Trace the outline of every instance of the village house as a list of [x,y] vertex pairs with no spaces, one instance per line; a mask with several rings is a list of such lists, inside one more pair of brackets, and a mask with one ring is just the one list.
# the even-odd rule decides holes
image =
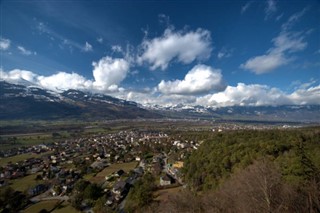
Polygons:
[[160,178],[160,186],[164,186],[171,185],[171,184],[173,181],[171,177],[169,175],[165,174],[166,175],[162,175]]
[[118,181],[113,187],[112,192],[115,196],[115,199],[119,201],[120,200],[128,193],[130,186],[127,182],[123,181]]

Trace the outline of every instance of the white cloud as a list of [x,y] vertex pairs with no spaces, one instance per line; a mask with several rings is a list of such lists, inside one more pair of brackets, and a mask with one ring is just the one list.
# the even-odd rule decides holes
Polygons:
[[242,83],[238,83],[236,87],[232,86],[228,86],[225,91],[202,97],[198,98],[197,103],[210,106],[232,106],[236,105],[243,106],[250,106],[271,105],[278,105],[290,103],[290,101],[283,92],[275,88],[271,88],[267,86],[263,85],[256,84],[248,85]]
[[317,83],[317,80],[316,80],[312,78],[311,78],[309,82],[302,83],[299,85],[299,89],[305,89],[309,88],[313,85]]
[[288,55],[295,52],[304,50],[307,46],[307,42],[304,42],[304,38],[301,34],[285,32],[281,32],[276,38],[272,39],[274,46],[270,49],[269,49],[265,55],[258,56],[248,59],[245,63],[240,65],[240,68],[246,69],[251,71],[257,74],[261,74],[270,72],[277,68],[286,64],[293,59]]
[[269,19],[277,10],[277,4],[275,0],[268,0],[266,1],[265,16],[265,20]]
[[47,36],[50,41],[55,41],[59,42],[58,46],[62,49],[68,48],[72,53],[74,50],[75,49],[82,51],[90,51],[92,50],[92,45],[87,42],[84,45],[77,42],[73,40],[69,39],[63,35],[59,33],[58,33],[52,29],[46,24],[42,22],[40,22],[35,19],[36,24],[36,28],[38,31],[40,35],[44,35]]
[[296,13],[289,17],[288,21],[286,22],[281,26],[283,31],[287,31],[291,29],[294,24],[299,21],[301,17],[305,14],[308,9],[309,8],[304,8],[304,9],[297,13]]
[[297,90],[290,94],[287,94],[280,90],[276,88],[272,88],[268,86],[264,85],[256,84],[247,85],[239,82],[237,86],[229,86],[222,92],[217,93],[204,96],[198,98],[196,103],[207,106],[215,106],[219,107],[232,106],[259,106],[270,105],[274,106],[279,105],[288,105],[295,104],[299,105],[308,104],[320,104],[320,85],[318,86],[307,88],[302,88]]
[[200,95],[169,94],[158,93],[160,92],[155,88],[147,88],[141,91],[132,91],[121,88],[116,83],[109,83],[110,86],[106,88],[102,88],[96,85],[94,81],[88,80],[84,77],[76,73],[68,73],[62,72],[49,76],[41,76],[29,71],[16,69],[8,72],[0,71],[1,80],[4,80],[15,83],[24,83],[29,82],[47,89],[58,91],[70,89],[74,89],[85,90],[110,94],[111,92],[116,97],[137,102],[146,105],[156,105],[169,106],[181,104],[192,105],[199,105],[220,107],[229,106],[243,106],[284,105],[289,105],[293,104],[300,105],[311,104],[320,105],[320,85],[312,86],[317,82],[311,78],[310,82],[303,84],[297,82],[294,84],[302,84],[295,91],[290,94],[288,94],[276,88],[273,88],[265,85],[255,84],[247,85],[243,83],[238,83],[237,86],[227,86],[225,90],[220,92],[199,96]]
[[308,88],[302,88],[297,90],[288,96],[293,103],[298,105],[305,104],[311,104],[320,105],[320,85],[316,86]]
[[2,80],[11,81],[18,82],[16,83],[21,83],[21,79],[23,81],[27,81],[32,83],[36,83],[38,75],[33,73],[34,72],[24,70],[16,69],[15,69],[8,72],[3,72],[5,71],[0,70],[0,75]]
[[1,38],[0,39],[0,50],[6,50],[10,48],[11,41],[9,39]]
[[183,80],[167,81],[161,81],[158,85],[159,91],[165,94],[198,94],[208,92],[214,90],[219,91],[225,88],[224,82],[222,77],[221,70],[212,68],[208,66],[204,65],[197,65],[188,72]]
[[17,46],[17,48],[20,52],[21,54],[26,55],[28,56],[33,54],[34,55],[38,54],[35,52],[31,52],[33,51],[28,50],[22,46]]
[[283,17],[284,13],[281,14],[276,17],[276,21],[278,21]]
[[127,100],[135,101],[144,105],[152,105],[171,106],[184,104],[185,105],[198,105],[219,107],[234,106],[268,106],[291,105],[295,104],[297,105],[320,104],[320,85],[306,88],[301,88],[289,94],[284,92],[277,88],[273,88],[265,85],[255,84],[250,84],[238,83],[237,86],[229,86],[223,91],[217,93],[199,96],[195,95],[165,94],[159,94],[154,90],[141,92],[135,91],[128,91],[117,96]]
[[32,84],[37,85],[44,88],[57,91],[71,89],[88,90],[96,92],[102,92],[111,93],[121,91],[124,89],[119,86],[120,82],[125,79],[129,70],[129,63],[124,59],[118,58],[114,59],[110,57],[104,57],[97,62],[93,62],[93,74],[94,80],[89,80],[82,76],[76,73],[59,72],[55,74],[48,76],[44,76],[36,74],[30,71],[16,69],[8,72],[1,71],[1,79],[17,83],[24,83],[28,82]]
[[96,39],[98,40],[97,41],[102,44],[103,43],[103,39],[104,38],[100,37]]
[[268,51],[271,53],[283,53],[287,51],[289,53],[291,53],[304,50],[307,46],[307,42],[304,42],[304,36],[300,33],[294,33],[282,31],[277,37],[272,40],[274,44],[274,48],[272,48]]
[[93,51],[93,49],[92,45],[87,42],[86,42],[83,48],[84,53],[85,52],[89,52]]
[[254,1],[250,1],[248,2],[244,5],[241,7],[241,14],[245,13],[250,7],[253,2]]
[[92,81],[88,80],[87,80],[82,76],[76,73],[57,72],[59,73],[50,76],[44,77],[46,76],[38,76],[38,85],[39,85],[47,89],[54,90],[59,90],[76,89],[83,90],[90,89],[92,85]]
[[228,49],[224,47],[218,52],[217,57],[219,58],[217,59],[228,58],[232,56],[233,49],[232,51],[232,49]]
[[150,40],[146,39],[141,43],[142,51],[142,55],[138,56],[138,61],[140,64],[145,61],[151,64],[150,70],[154,70],[160,68],[163,70],[167,68],[169,63],[175,59],[179,62],[186,64],[190,63],[195,60],[199,60],[208,59],[210,56],[212,48],[211,47],[211,39],[210,32],[206,30],[201,29],[195,30],[197,31],[183,32],[179,31],[175,32],[171,29],[166,29],[162,36]]
[[262,74],[267,73],[279,67],[288,63],[289,61],[288,59],[283,56],[283,54],[279,53],[281,54],[268,53],[270,54],[254,57],[255,58],[250,58],[245,64],[241,64],[240,67],[241,68],[249,70],[255,73],[256,74]]
[[170,27],[170,17],[164,14],[160,14],[158,15],[159,21],[162,25],[163,24],[168,27],[169,25]]
[[123,53],[122,47],[119,45],[112,45],[111,48],[113,52]]
[[11,82],[16,83],[25,83],[27,82],[47,89],[57,91],[55,90],[78,89],[91,89],[92,83],[90,80],[87,80],[82,76],[78,74],[74,73],[59,72],[50,76],[42,76],[34,73],[30,71],[16,69],[8,72],[0,71],[1,79]]
[[294,59],[290,56],[293,53],[304,50],[307,46],[307,42],[304,41],[305,37],[305,34],[288,31],[288,29],[292,27],[292,24],[298,20],[305,12],[305,8],[303,11],[293,15],[288,20],[283,26],[282,24],[282,29],[278,36],[272,39],[273,47],[268,50],[264,55],[253,57],[249,59],[243,64],[240,65],[240,68],[244,69],[249,70],[257,74],[261,74],[270,72],[279,67],[287,64]]
[[97,62],[93,62],[94,69],[93,71],[93,75],[95,80],[94,85],[96,87],[100,90],[104,90],[109,88],[114,90],[115,86],[115,85],[119,85],[120,82],[125,79],[129,70],[130,64],[125,59],[119,58],[104,57]]

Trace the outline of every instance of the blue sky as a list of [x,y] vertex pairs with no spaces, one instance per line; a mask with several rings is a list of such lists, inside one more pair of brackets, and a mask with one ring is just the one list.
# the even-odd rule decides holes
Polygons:
[[319,72],[320,68],[320,2],[316,0],[304,1],[267,0],[251,1],[125,1],[28,1],[2,0],[0,4],[1,8],[1,34],[0,38],[1,62],[1,76],[3,80],[18,82],[27,81],[35,85],[54,90],[78,89],[107,94],[145,104],[169,105],[182,103],[193,105],[220,106],[247,105],[316,104],[320,104]]

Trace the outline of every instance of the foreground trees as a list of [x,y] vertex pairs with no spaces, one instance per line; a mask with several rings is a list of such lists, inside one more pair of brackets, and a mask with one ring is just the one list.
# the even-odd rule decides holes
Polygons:
[[136,182],[132,188],[131,188],[126,200],[125,210],[129,213],[136,212],[141,212],[146,206],[150,205],[153,199],[153,192],[155,188],[155,180],[153,176],[149,173],[147,173],[140,179]]
[[188,188],[175,196],[171,196],[167,202],[160,203],[157,209],[149,212],[235,212],[239,213],[256,212],[268,213],[275,212],[320,212],[320,128],[311,128],[307,129],[253,131],[240,131],[211,134],[210,138],[204,142],[198,150],[193,152],[186,161],[184,172]]
[[187,182],[191,189],[197,191],[215,189],[219,186],[235,172],[243,169],[252,164],[256,159],[266,158],[276,163],[280,170],[281,177],[289,183],[293,185],[303,184],[304,181],[313,177],[319,172],[320,164],[320,129],[315,128],[313,129],[290,130],[242,131],[228,132],[215,134],[208,140],[203,143],[200,148],[196,151],[186,160],[185,167],[185,177]]
[[216,212],[233,212],[237,213],[258,212],[264,213],[289,212],[320,212],[320,187],[319,182],[314,179],[305,182],[305,185],[295,186],[287,184],[281,177],[279,170],[273,162],[264,159],[260,161],[256,161],[247,168],[236,173],[216,190],[210,190],[205,192],[197,193],[187,190],[183,191],[177,195],[171,197],[167,203],[162,203],[155,212],[188,212],[186,213],[203,212],[207,213]]

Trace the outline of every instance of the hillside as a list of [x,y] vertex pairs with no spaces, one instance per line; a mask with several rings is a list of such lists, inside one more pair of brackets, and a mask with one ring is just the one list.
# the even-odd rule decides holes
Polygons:
[[12,84],[4,81],[0,81],[0,119],[4,119],[8,120],[17,119],[85,119],[89,120],[118,119],[127,118],[131,119],[136,118],[160,118],[160,115],[141,108],[135,103],[115,98],[105,95],[87,93],[75,90],[69,90],[59,93],[32,86],[28,86]]
[[213,212],[222,213],[226,212],[235,213],[260,212],[264,213],[277,212],[320,212],[320,159],[319,155],[320,149],[320,134],[319,127],[288,130],[262,130],[258,131],[250,130],[233,131],[216,133],[203,133],[191,132],[185,133],[183,137],[189,140],[204,139],[200,147],[187,156],[183,170],[185,186],[177,192],[169,195],[168,199],[158,202],[156,201],[139,206],[135,212],[182,212],[189,213],[200,212],[209,213]]

